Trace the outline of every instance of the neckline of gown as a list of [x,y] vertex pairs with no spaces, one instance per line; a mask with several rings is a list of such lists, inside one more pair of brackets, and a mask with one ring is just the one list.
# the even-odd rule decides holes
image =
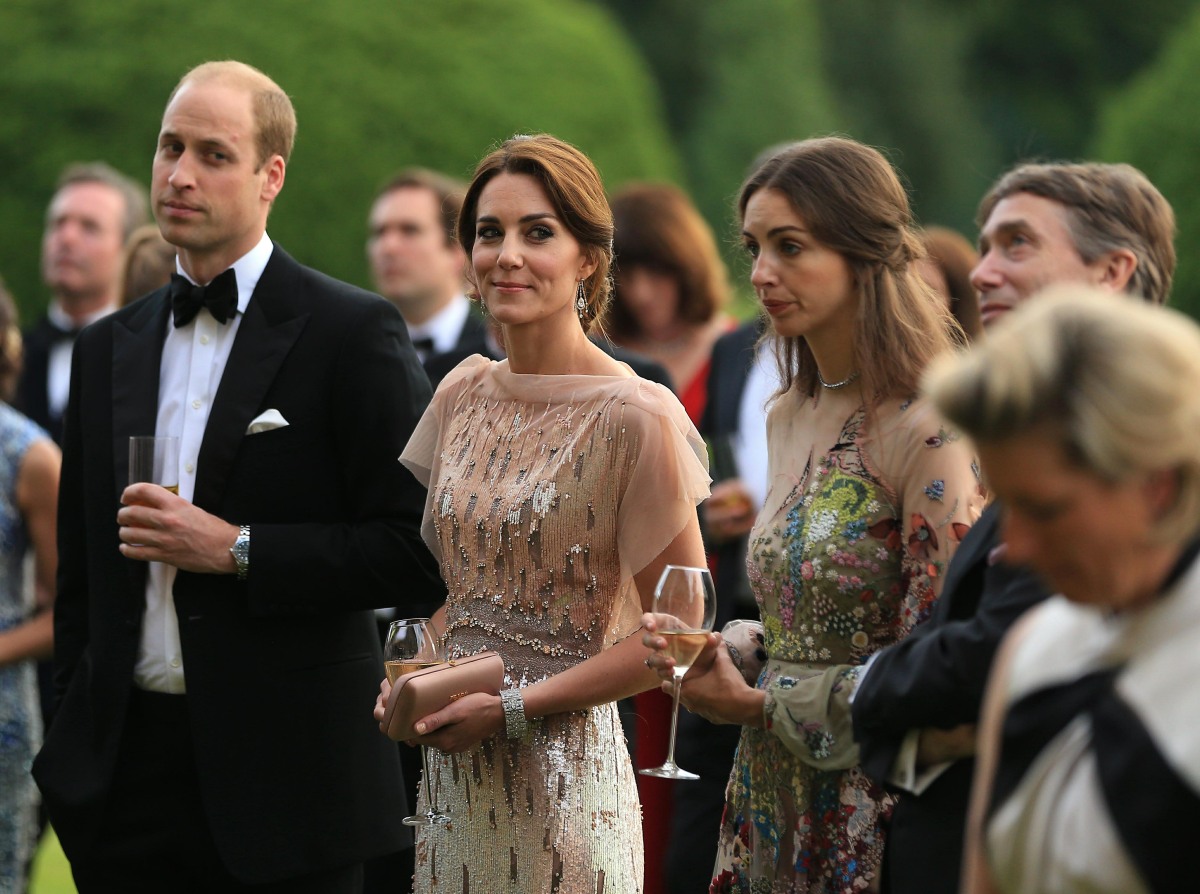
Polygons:
[[[499,361],[488,361],[490,378],[498,389],[517,399],[531,401],[550,400],[557,402],[589,399],[604,394],[611,394],[614,385],[628,382],[630,387],[635,387],[641,380],[635,375],[557,374],[544,374],[516,373],[509,369],[507,360]],[[632,371],[627,365],[621,364],[628,370]]]

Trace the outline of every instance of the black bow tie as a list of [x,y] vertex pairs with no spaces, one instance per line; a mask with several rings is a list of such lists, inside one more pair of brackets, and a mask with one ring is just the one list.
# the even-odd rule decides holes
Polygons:
[[236,314],[238,294],[235,271],[230,267],[205,286],[196,286],[180,274],[172,274],[169,293],[173,311],[174,327],[181,327],[193,321],[202,307],[207,307],[214,318],[223,325]]
[[412,343],[415,350],[422,356],[433,353],[434,345],[434,340],[430,337],[420,337],[412,339]]
[[75,328],[65,328],[59,325],[47,316],[46,322],[50,335],[51,344],[57,344],[61,342],[68,341],[73,342],[81,330],[82,326]]

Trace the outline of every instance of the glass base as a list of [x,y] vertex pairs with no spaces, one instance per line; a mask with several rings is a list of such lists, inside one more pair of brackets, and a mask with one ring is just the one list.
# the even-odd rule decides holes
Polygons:
[[701,776],[682,769],[672,762],[668,762],[659,767],[638,770],[638,774],[659,778],[682,780],[698,780]]
[[440,812],[435,812],[431,810],[425,814],[409,816],[402,819],[402,823],[409,826],[448,826],[452,821],[452,817]]

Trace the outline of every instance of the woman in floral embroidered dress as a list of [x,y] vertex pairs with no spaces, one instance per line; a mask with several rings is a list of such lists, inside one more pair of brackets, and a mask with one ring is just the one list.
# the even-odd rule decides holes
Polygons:
[[[952,321],[914,269],[921,243],[912,230],[907,196],[889,164],[877,151],[846,139],[826,138],[797,143],[765,161],[743,186],[738,201],[743,240],[753,264],[751,281],[773,327],[783,384],[770,409],[768,428],[770,491],[751,536],[748,568],[761,611],[766,662],[755,682],[747,681],[717,634],[682,686],[686,707],[714,721],[744,726],[729,786],[711,892],[858,892],[876,887],[891,797],[859,770],[848,703],[860,669],[873,652],[903,637],[932,610],[949,557],[978,511],[979,490],[971,454],[927,404],[913,398],[921,371],[933,356],[951,348]],[[667,678],[672,661],[660,652],[649,661]],[[645,644],[660,650],[665,642],[648,631]]]

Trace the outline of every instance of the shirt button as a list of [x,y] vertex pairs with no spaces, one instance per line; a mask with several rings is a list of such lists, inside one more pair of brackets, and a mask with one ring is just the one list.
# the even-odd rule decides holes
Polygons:
[[195,409],[199,409],[201,406],[201,402],[198,398],[192,401],[191,406]]
[[192,463],[188,463],[185,467],[186,472],[190,474],[194,472],[194,466]]
[[181,663],[180,663],[179,659],[174,659],[170,662],[170,666],[174,668],[179,668]]
[[199,340],[202,345],[206,345],[209,343],[210,339],[208,335],[202,335]]

